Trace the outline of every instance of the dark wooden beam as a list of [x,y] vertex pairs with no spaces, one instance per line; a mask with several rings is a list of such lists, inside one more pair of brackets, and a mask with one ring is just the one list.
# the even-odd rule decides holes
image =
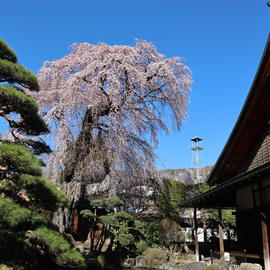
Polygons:
[[194,212],[193,216],[194,222],[194,237],[195,251],[195,255],[196,261],[199,261],[199,248],[198,235],[198,231],[197,216],[197,210],[198,209],[194,208]]
[[265,214],[261,212],[261,221],[262,229],[263,247],[264,265],[264,270],[270,270],[270,266],[269,249],[269,240],[268,235],[267,222]]
[[224,256],[224,234],[222,224],[222,212],[220,207],[218,210],[219,219],[220,221],[218,226],[219,230],[219,240],[220,254],[221,260]]

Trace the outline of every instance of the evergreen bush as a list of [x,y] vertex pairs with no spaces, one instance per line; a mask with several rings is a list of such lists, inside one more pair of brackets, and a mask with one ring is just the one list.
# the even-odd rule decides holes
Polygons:
[[61,265],[66,265],[85,266],[85,262],[83,256],[79,253],[77,251],[73,250],[71,246],[64,237],[55,231],[47,228],[45,227],[40,227],[34,231],[28,236],[32,239],[38,240],[39,243],[43,245],[47,248],[50,255],[54,257],[55,257],[56,262]]
[[38,92],[39,88],[35,75],[17,63],[16,55],[7,45],[4,41],[0,40],[0,117],[8,123],[10,136],[4,139],[0,136],[0,258],[0,262],[18,269],[38,269],[39,265],[44,263],[49,265],[56,264],[63,266],[70,265],[79,267],[84,266],[84,258],[79,252],[75,251],[66,239],[54,229],[56,227],[49,221],[53,210],[60,206],[64,206],[68,197],[51,182],[41,176],[42,172],[41,168],[42,162],[33,154],[49,153],[50,149],[44,142],[33,138],[33,136],[49,132],[48,128],[38,113],[38,107],[34,99],[26,93],[25,89]]
[[147,242],[143,240],[139,240],[141,241],[136,242],[135,247],[136,245],[136,249],[137,249],[139,254],[143,253],[148,247]]
[[168,261],[168,253],[166,250],[159,248],[148,248],[143,252],[143,256],[146,258],[146,267],[149,268],[156,268]]
[[85,210],[81,210],[80,213],[83,217],[84,218],[90,220],[94,219],[95,217],[96,219],[96,215],[93,213],[92,212],[92,211],[88,209],[83,209]]
[[111,212],[115,209],[113,208],[121,208],[119,207],[124,206],[124,202],[121,200],[117,198],[109,198],[109,199],[105,201],[105,205],[108,212]]
[[114,217],[120,222],[128,222],[134,220],[134,217],[130,214],[124,211],[121,211],[116,213],[115,212]]

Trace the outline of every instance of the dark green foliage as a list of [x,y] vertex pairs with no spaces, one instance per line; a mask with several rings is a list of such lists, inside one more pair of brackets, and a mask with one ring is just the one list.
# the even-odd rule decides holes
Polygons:
[[128,213],[124,211],[123,211],[115,213],[113,216],[108,215],[101,218],[99,219],[103,222],[102,223],[111,225],[112,226],[108,227],[108,231],[113,235],[114,235],[114,241],[118,246],[118,247],[122,249],[129,248],[135,244],[135,239],[133,235],[132,236],[133,223],[134,219],[133,216]]
[[8,122],[14,143],[0,139],[0,262],[22,269],[38,269],[38,264],[84,266],[84,259],[79,252],[75,251],[66,239],[56,231],[50,229],[55,227],[48,218],[52,216],[52,210],[67,203],[67,196],[52,183],[41,176],[41,161],[33,156],[32,152],[38,154],[49,152],[49,147],[42,141],[35,141],[32,137],[23,139],[17,134],[26,135],[38,135],[48,131],[47,127],[38,114],[38,108],[33,98],[27,95],[22,87],[37,91],[39,88],[37,80],[33,73],[27,70],[23,66],[16,64],[17,60],[15,54],[4,42],[0,40],[0,84],[0,116]]
[[[96,215],[91,211],[86,209],[79,212],[83,217],[83,218],[87,219],[92,223],[101,223],[105,226],[102,227],[103,237],[109,237],[113,243],[110,247],[114,246],[114,248],[123,254],[138,254],[137,251],[136,244],[140,241],[143,236],[139,230],[139,226],[135,226],[141,222],[134,220],[134,216],[124,211],[117,211],[124,204],[122,200],[115,198],[110,199],[101,201],[102,200],[94,200],[89,203],[95,210],[100,207],[100,210],[107,210],[108,214],[99,216],[96,219]],[[97,253],[101,251],[96,250],[93,246],[93,251]],[[116,213],[112,213],[116,210]],[[143,249],[142,245],[140,249]],[[101,246],[98,247],[101,248]]]
[[145,251],[148,247],[148,246],[147,242],[143,240],[139,240],[139,241],[135,243],[136,249],[138,250],[139,254],[140,254]]
[[[58,205],[64,205],[67,201],[67,196],[61,191],[51,182],[41,177],[40,161],[36,158],[32,156],[31,152],[24,146],[18,145],[11,143],[0,143],[0,165],[2,169],[0,177],[0,188],[4,193],[0,198],[0,228],[8,231],[12,231],[23,239],[21,243],[27,243],[27,238],[29,241],[29,234],[25,234],[27,231],[35,229],[40,241],[45,246],[42,246],[42,252],[51,257],[49,258],[59,264],[71,265],[81,265],[83,258],[79,252],[73,250],[69,243],[57,232],[49,229],[43,226],[53,226],[47,218],[42,213],[46,211],[56,209]],[[41,249],[33,245],[34,249]],[[55,237],[55,241],[51,240]],[[58,243],[61,246],[57,247]],[[49,254],[46,253],[49,249]],[[8,261],[8,258],[3,258]]]
[[206,183],[201,183],[194,185],[196,187],[200,193],[203,193],[208,191],[214,188],[214,186],[210,186]]
[[[153,247],[159,245],[159,240],[158,231],[159,221],[155,222],[143,222],[135,219],[135,216],[125,211],[119,211],[119,208],[123,205],[122,201],[116,198],[112,198],[107,200],[96,200],[90,201],[90,205],[96,211],[98,207],[97,216],[89,209],[85,209],[80,211],[81,216],[89,221],[90,231],[90,235],[94,235],[94,230],[97,226],[102,234],[100,238],[103,242],[108,237],[112,242],[108,248],[121,253],[123,255],[135,256],[142,253],[147,247]],[[93,244],[91,248],[93,253],[99,253],[102,246]],[[104,210],[108,210],[108,206],[112,208],[115,207],[113,211],[108,211],[109,214],[98,216],[99,213],[104,213]],[[103,226],[100,225],[101,222]],[[97,225],[96,227],[92,225]]]
[[[0,165],[4,167],[7,167],[8,172],[13,174],[12,175],[14,176],[14,174],[29,174],[37,176],[41,176],[40,160],[34,157],[31,153],[26,147],[12,143],[0,143]],[[3,174],[6,172],[4,171],[2,173]],[[0,172],[0,177],[1,175],[1,171]]]
[[[29,135],[37,135],[41,133],[47,133],[48,129],[44,122],[38,114],[38,108],[35,101],[32,97],[27,95],[21,90],[14,86],[0,85],[0,104],[1,108],[5,114],[9,114],[11,112],[19,113],[21,117],[21,121],[14,121],[11,126],[19,131],[25,133]],[[0,64],[1,67],[1,61]]]
[[17,58],[16,55],[13,50],[9,48],[6,42],[0,39],[0,59],[8,60],[9,61],[15,63],[17,62]]
[[31,151],[34,155],[41,155],[39,154],[47,153],[47,154],[52,152],[49,146],[45,143],[41,141],[36,141],[29,139],[21,141],[21,144],[26,145]]
[[223,209],[222,212],[222,223],[225,229],[235,229],[236,225],[236,218],[235,214],[232,214],[236,211],[229,209]]
[[24,68],[23,66],[6,60],[0,59],[0,81],[4,81],[4,80],[9,83],[14,83],[19,84],[24,87],[26,87],[33,91],[37,91],[39,90],[39,86],[35,75],[31,72]]
[[22,181],[23,185],[23,187],[27,189],[29,191],[29,195],[34,198],[36,198],[36,202],[38,202],[40,206],[46,209],[51,210],[56,210],[56,208],[60,205],[58,204],[65,205],[67,202],[67,198],[66,194],[61,191],[50,181],[42,177],[24,174],[20,176],[20,180]]
[[151,222],[142,222],[137,220],[136,219],[134,223],[136,231],[140,233],[140,238],[145,240],[145,243],[146,241],[148,247],[154,247],[160,244],[158,229],[159,231],[159,222],[158,220]]
[[121,233],[118,235],[118,239],[117,239],[119,243],[122,247],[126,247],[135,243],[135,239],[133,235],[129,233]]
[[115,212],[114,217],[120,222],[128,222],[134,220],[134,217],[130,214],[124,211],[121,211],[116,213]]
[[40,140],[35,141],[26,137],[22,139],[18,134],[18,133],[29,136],[34,136],[50,132],[38,113],[38,108],[34,99],[25,93],[25,89],[32,91],[39,91],[39,87],[37,79],[33,73],[17,63],[17,59],[15,54],[7,45],[4,41],[0,40],[0,115],[9,125],[10,130],[16,142],[25,145],[36,154],[38,154],[51,151],[49,148],[44,142]]
[[124,206],[124,202],[121,200],[117,198],[111,198],[105,201],[105,205],[107,209],[109,212],[114,210],[114,208],[118,208],[122,206]]
[[33,198],[35,201],[35,205],[38,205],[43,208],[50,210],[55,210],[59,204],[65,204],[67,201],[67,196],[61,191],[51,182],[41,176],[40,160],[34,157],[31,153],[25,146],[19,145],[12,143],[0,143],[0,164],[4,170],[0,172],[0,182],[3,187],[10,192],[18,192],[22,189],[26,190],[29,198]]
[[94,213],[93,214],[91,210],[87,209],[83,210],[81,210],[80,213],[83,217],[84,218],[89,220],[90,221],[96,218],[96,215]]
[[[110,217],[115,219],[116,223],[111,223],[111,226],[107,227],[108,235],[109,235],[113,236],[113,241],[116,246],[117,246],[118,250],[122,250],[123,253],[135,252],[136,254],[136,248],[135,243],[141,239],[137,237],[141,236],[140,235],[139,232],[135,233],[134,230],[133,222],[127,222],[131,220],[129,220],[121,218],[118,222],[114,216],[107,216],[105,217]],[[123,217],[123,213],[121,213],[121,217]],[[104,222],[104,217],[103,220]]]
[[223,209],[222,212],[222,220],[219,219],[218,210],[216,209],[209,209],[205,210],[205,211],[207,215],[208,215],[212,222],[212,223],[215,222],[219,224],[222,224],[223,228],[227,230],[234,229],[235,229],[236,225],[236,216],[233,214],[234,210],[228,209]]
[[181,228],[179,224],[174,221],[167,218],[166,218],[162,220],[161,219],[159,226],[159,232],[160,240],[163,245],[167,247],[169,247],[172,245],[180,244],[181,243],[185,241],[185,239],[184,235],[181,231]]
[[47,247],[48,251],[51,256],[55,257],[56,262],[61,265],[68,265],[85,266],[85,264],[83,256],[78,252],[72,249],[71,245],[68,243],[64,237],[55,231],[49,229],[45,227],[40,227],[32,232],[31,234],[30,232],[30,239],[37,239],[40,243],[46,247]]
[[184,194],[184,199],[187,200],[199,195],[203,193],[208,191],[214,187],[210,187],[208,184],[204,183],[199,183],[201,184],[187,185],[186,184],[186,188]]
[[102,215],[104,216],[100,216],[99,219],[101,222],[102,223],[106,225],[115,226],[119,224],[117,220],[114,216],[106,215]]
[[90,204],[91,204],[91,206],[95,208],[102,207],[104,206],[104,202],[101,200],[92,200]]
[[[201,218],[203,222],[205,221],[209,226],[215,227],[218,223],[222,224],[223,228],[228,230],[230,229],[234,229],[236,225],[235,215],[232,214],[233,210],[227,209],[223,209],[222,212],[222,220],[219,219],[218,210],[216,209],[203,209],[205,210],[201,210]],[[185,199],[190,199],[194,197],[210,190],[214,188],[214,186],[210,186],[206,183],[199,183],[201,184],[191,185],[187,185],[184,194]]]
[[11,229],[24,229],[26,230],[28,228],[35,227],[42,224],[47,224],[48,222],[45,217],[15,203],[12,199],[2,196],[0,196],[0,225],[2,224],[6,227],[7,227]]
[[164,182],[164,187],[158,200],[157,203],[160,209],[161,215],[177,222],[179,222],[180,214],[181,210],[179,207],[180,203],[184,200],[184,196],[186,188],[186,186],[184,183],[180,182],[170,179],[165,179]]
[[[0,262],[12,266],[16,269],[27,269],[28,265],[33,267],[33,269],[38,269],[38,254],[36,250],[32,249],[27,245],[25,243],[25,233],[14,233],[13,231],[7,230],[1,228],[0,233]],[[16,268],[18,266],[23,268]]]
[[143,230],[145,225],[145,223],[141,221],[137,220],[135,220],[134,223],[135,228],[138,230]]

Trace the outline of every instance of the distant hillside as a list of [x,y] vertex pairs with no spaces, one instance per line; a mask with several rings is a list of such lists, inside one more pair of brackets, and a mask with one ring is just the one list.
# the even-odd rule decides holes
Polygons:
[[[86,190],[86,194],[87,196],[91,196],[91,198],[99,198],[111,196],[115,196],[116,188],[120,188],[120,183],[118,184],[112,183],[111,184],[109,176],[104,179],[99,179],[95,181],[93,181],[87,184]],[[187,184],[195,184],[194,182],[193,173],[195,170],[191,168],[186,168],[188,169],[170,169],[162,170],[158,171],[158,173],[162,178],[166,178],[171,179]],[[207,166],[203,168],[203,170],[204,168],[206,179],[209,174],[212,168],[212,166]],[[126,183],[128,182],[129,178],[127,174],[123,173],[121,179],[125,179],[128,181],[122,181],[120,182]],[[49,179],[50,177],[49,173],[45,171],[44,173],[43,171],[43,176]],[[124,190],[124,185],[123,188]]]
[[[191,168],[187,168],[189,169],[171,169],[161,170],[157,172],[164,178],[168,178],[171,179],[188,184],[194,184],[194,181],[193,174],[195,170]],[[206,179],[212,168],[212,166],[207,166],[203,168],[205,174]]]

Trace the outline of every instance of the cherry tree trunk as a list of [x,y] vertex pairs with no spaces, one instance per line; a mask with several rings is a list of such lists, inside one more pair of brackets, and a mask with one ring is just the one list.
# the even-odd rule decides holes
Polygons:
[[[92,172],[89,172],[85,169],[83,164],[85,159],[89,154],[91,150],[92,137],[92,133],[93,127],[96,123],[99,116],[106,115],[109,111],[108,109],[104,109],[97,112],[90,108],[86,112],[83,121],[81,130],[76,140],[71,147],[67,155],[63,170],[60,176],[60,185],[62,190],[66,192],[70,201],[69,206],[65,208],[61,208],[55,213],[54,222],[59,228],[62,233],[64,231],[71,232],[75,225],[74,222],[74,210],[76,206],[79,199],[84,197],[85,193],[85,184],[89,179],[95,178],[95,175],[89,176]],[[109,171],[108,163],[105,161],[100,164],[102,168],[101,169],[104,178]],[[100,161],[96,160],[95,162],[97,163]],[[79,231],[79,228],[75,229]]]

